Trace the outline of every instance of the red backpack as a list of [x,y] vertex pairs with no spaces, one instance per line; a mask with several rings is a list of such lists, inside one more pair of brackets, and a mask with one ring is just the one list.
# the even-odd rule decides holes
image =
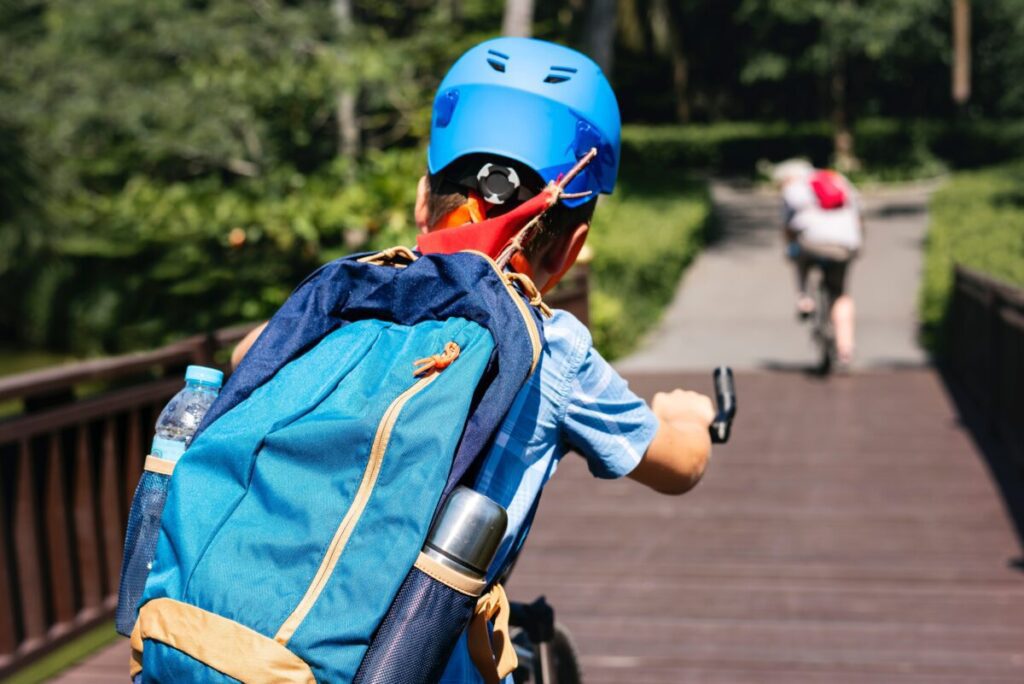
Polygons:
[[841,184],[840,177],[836,172],[825,170],[815,171],[810,180],[811,187],[817,198],[820,206],[826,210],[838,209],[844,206],[847,200],[847,195]]

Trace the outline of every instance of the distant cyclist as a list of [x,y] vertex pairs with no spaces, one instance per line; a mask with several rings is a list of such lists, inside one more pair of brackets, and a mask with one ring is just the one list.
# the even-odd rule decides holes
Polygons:
[[836,351],[840,368],[848,368],[853,358],[855,331],[855,304],[847,289],[847,273],[863,242],[864,230],[858,193],[850,181],[835,171],[817,169],[803,159],[792,159],[776,165],[771,176],[782,192],[784,228],[790,254],[796,265],[798,293],[797,310],[802,319],[814,314],[816,303],[806,287],[809,270],[816,265],[820,267],[832,306],[831,319],[835,333]]

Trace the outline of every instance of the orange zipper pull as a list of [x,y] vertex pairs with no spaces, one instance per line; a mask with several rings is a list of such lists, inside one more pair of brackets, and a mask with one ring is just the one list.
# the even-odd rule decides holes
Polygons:
[[420,359],[414,362],[414,376],[420,377],[434,371],[440,372],[447,368],[453,362],[457,359],[460,353],[460,349],[459,345],[452,341],[446,344],[443,352]]

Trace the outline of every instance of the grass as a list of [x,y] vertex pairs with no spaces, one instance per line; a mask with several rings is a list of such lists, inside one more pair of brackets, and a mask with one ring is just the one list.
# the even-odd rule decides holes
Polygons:
[[[4,684],[34,684],[46,681],[112,642],[118,637],[112,621],[100,625],[68,643],[26,668],[4,680]],[[125,679],[127,679],[127,661],[125,667]]]
[[941,332],[952,286],[954,264],[962,264],[1012,284],[1024,287],[1024,160],[976,171],[955,173],[933,197],[930,206],[930,227],[926,249],[924,278],[919,300],[920,315],[925,328],[926,341],[932,349],[942,350]]
[[14,374],[61,364],[73,360],[71,356],[43,351],[35,351],[17,350],[0,347],[0,376]]
[[591,293],[591,329],[597,349],[609,359],[621,357],[633,349],[641,337],[659,318],[665,306],[671,299],[682,271],[701,249],[711,215],[711,205],[706,183],[695,180],[682,172],[660,169],[651,172],[635,171],[624,173],[613,195],[602,199],[596,211],[594,223],[588,243],[593,249]]

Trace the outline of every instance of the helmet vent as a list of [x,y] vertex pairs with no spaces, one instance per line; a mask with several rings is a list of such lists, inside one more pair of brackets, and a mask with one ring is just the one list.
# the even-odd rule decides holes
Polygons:
[[509,58],[509,55],[493,50],[487,50],[489,56],[487,62],[493,70],[503,73],[506,71],[506,63]]
[[544,80],[545,83],[555,84],[564,82],[570,80],[573,74],[577,73],[577,69],[572,67],[558,66],[552,66],[548,75]]

